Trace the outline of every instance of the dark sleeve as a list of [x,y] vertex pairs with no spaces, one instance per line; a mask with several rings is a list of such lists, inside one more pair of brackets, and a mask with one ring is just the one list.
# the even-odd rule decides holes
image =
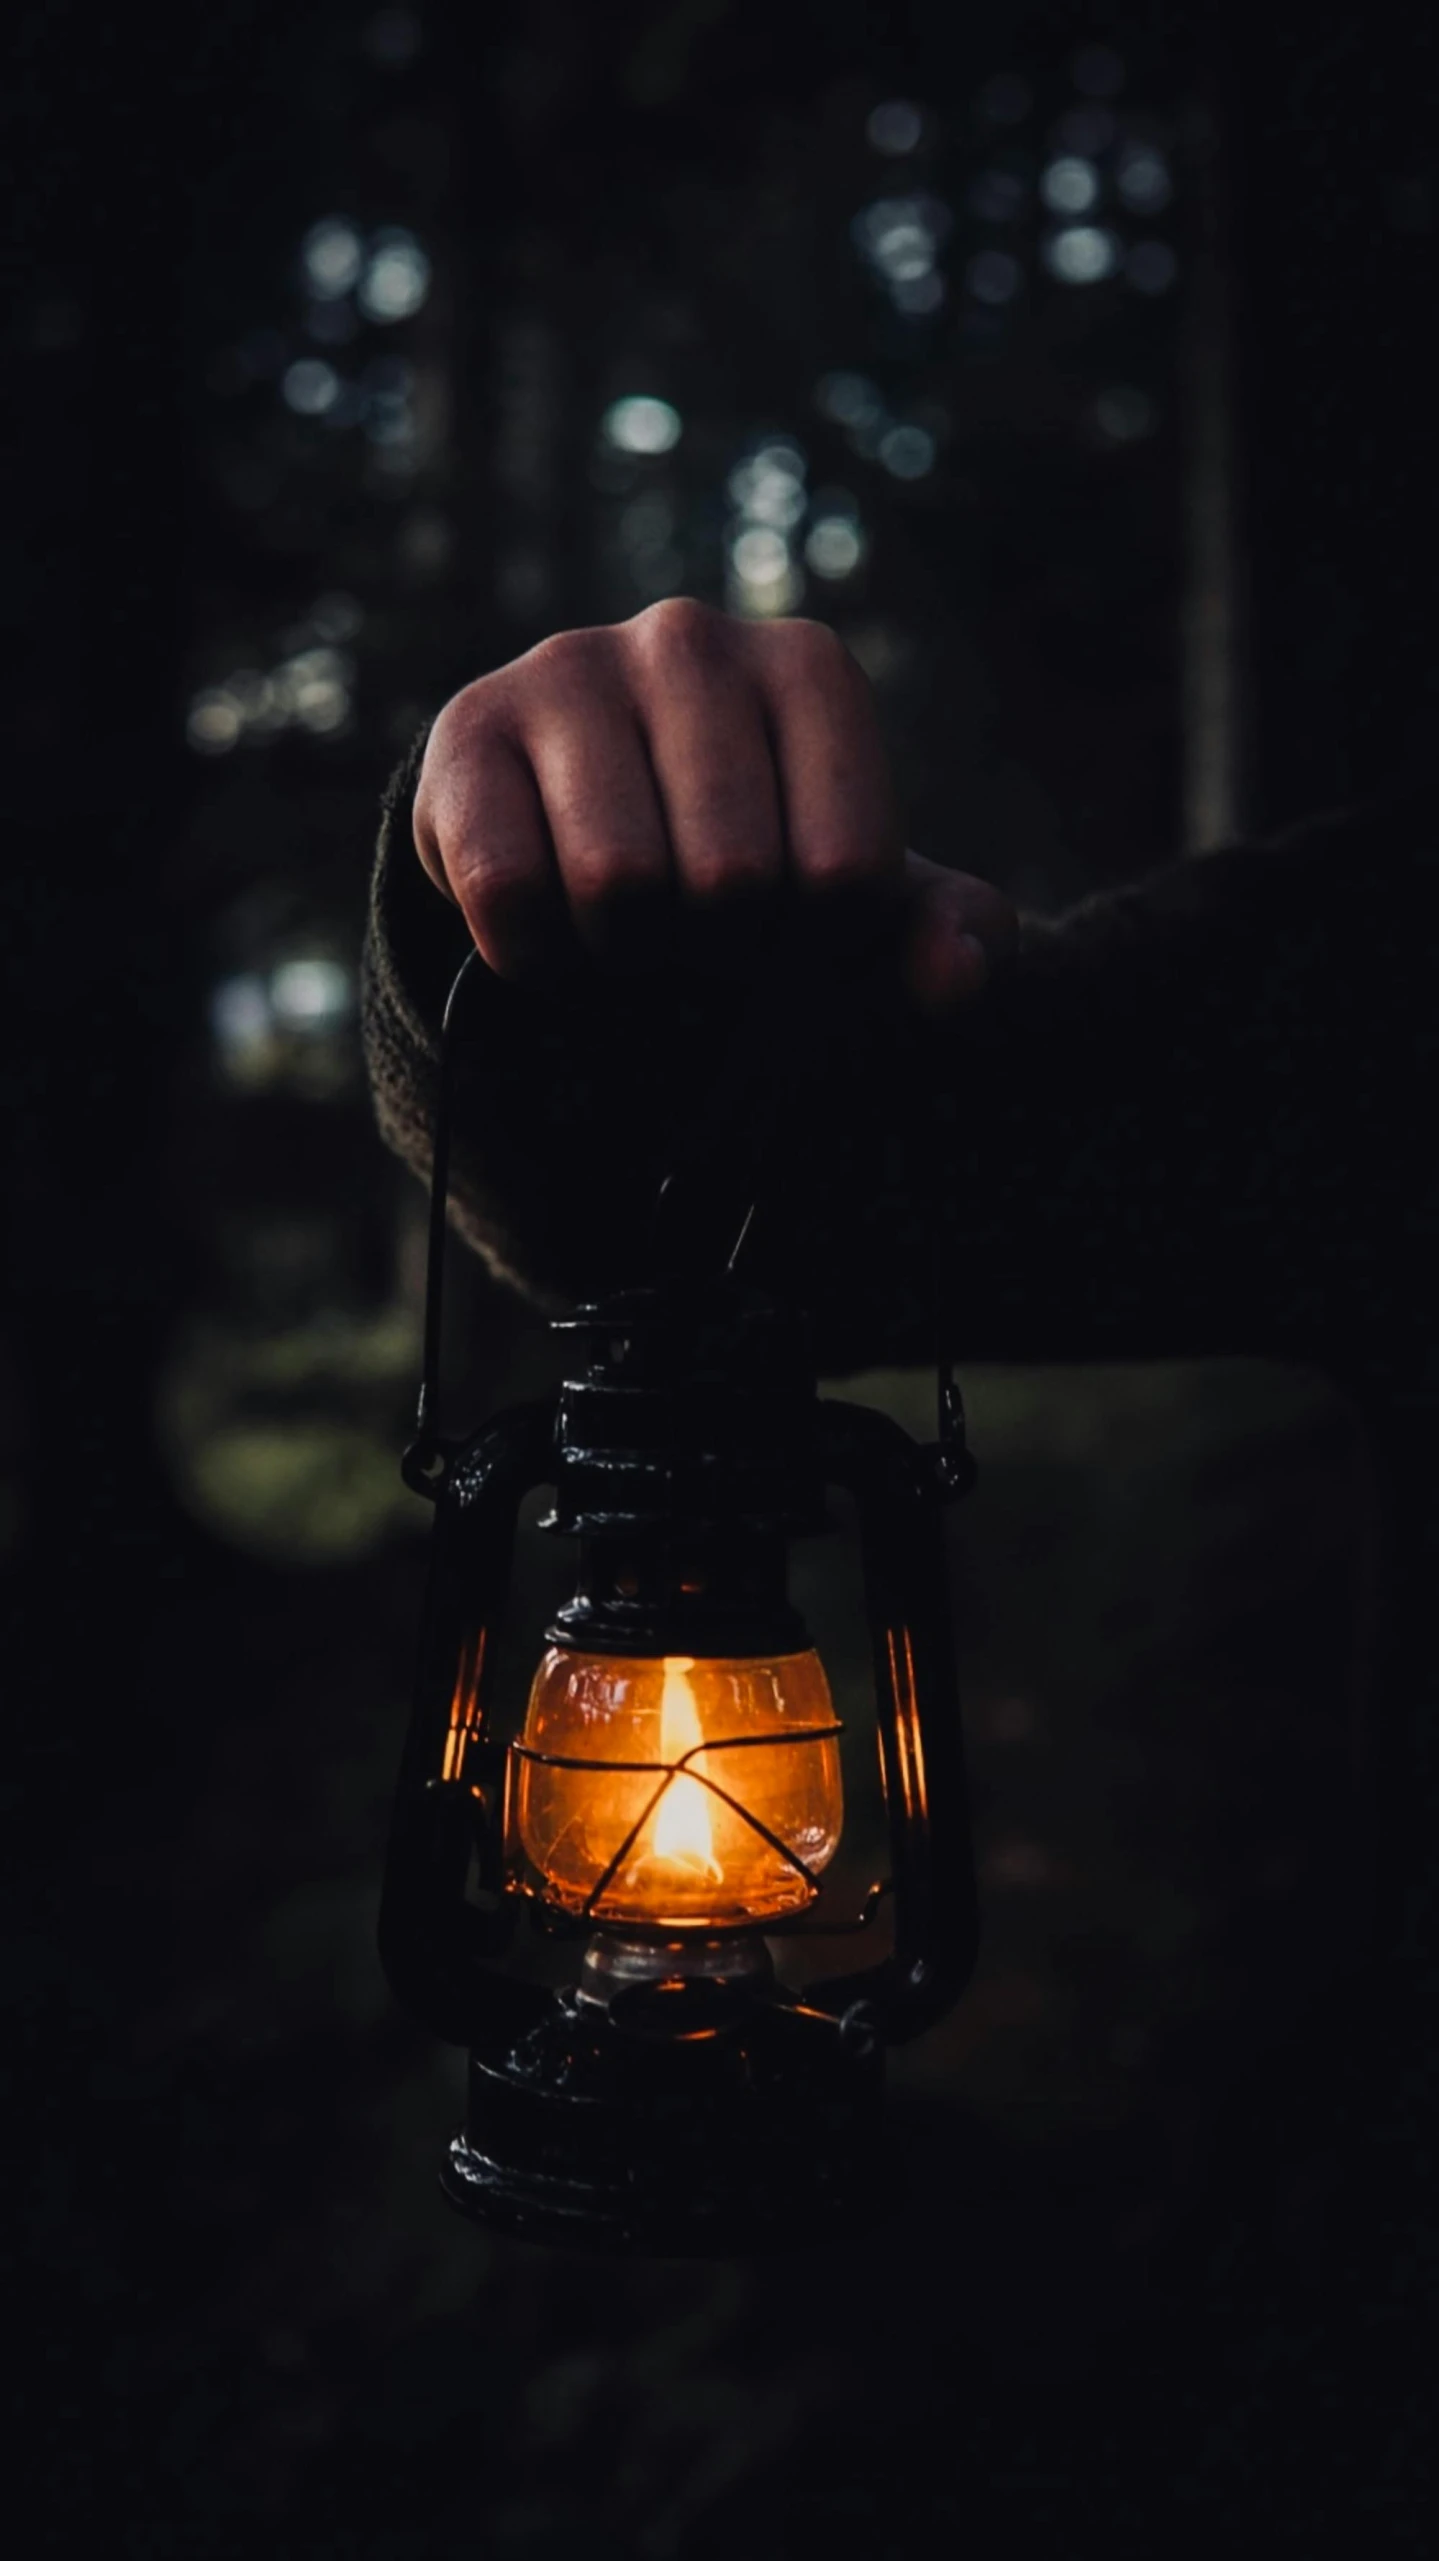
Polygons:
[[[882,989],[851,997],[809,1049],[808,1088],[756,1230],[762,1271],[812,1306],[828,1372],[936,1355],[1023,1360],[1262,1354],[1344,1368],[1358,1328],[1422,1323],[1406,1292],[1400,1243],[1406,1205],[1433,1198],[1429,1067],[1436,863],[1432,802],[1413,796],[1299,824],[1263,842],[1171,862],[1054,920],[1024,918],[1018,961],[967,1014],[936,1030]],[[632,1277],[655,1187],[703,1101],[735,1007],[722,991],[613,982],[554,1002],[483,979],[461,1059],[453,1138],[454,1221],[495,1272],[551,1308]],[[440,1012],[469,940],[460,915],[428,882],[412,849],[411,810],[423,735],[387,790],[372,884],[362,995],[367,1063],[382,1134],[420,1174],[428,1173]]]

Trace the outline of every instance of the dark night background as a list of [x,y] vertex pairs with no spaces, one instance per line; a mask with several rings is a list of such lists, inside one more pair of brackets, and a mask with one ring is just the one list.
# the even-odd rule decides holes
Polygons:
[[[1259,2217],[1289,2284],[1314,2285],[1324,2183],[1285,2040],[1340,1992],[1363,1885],[1350,1770],[1366,1640],[1368,1483],[1349,1412],[1321,1380],[1261,1365],[963,1372],[981,1481],[954,1543],[987,1946],[966,2002],[893,2075],[913,2194],[881,2234],[786,2264],[609,2267],[486,2237],[449,2216],[435,2186],[460,2068],[397,2014],[374,1957],[374,1905],[420,1606],[425,1512],[398,1480],[418,1361],[419,1193],[375,1139],[358,1059],[353,982],[379,789],[412,730],[459,685],[565,625],[623,619],[666,591],[833,620],[874,678],[918,848],[990,874],[1033,908],[1370,791],[1419,757],[1438,682],[1430,493],[1439,113],[1433,23],[1365,10],[758,6],[755,0],[533,0],[517,11],[242,6],[106,17],[55,0],[12,21],[4,112],[12,187],[11,794],[3,862],[9,1292],[0,1340],[0,1517],[6,1596],[10,2404],[33,2549],[93,2535],[124,2555],[610,2556],[916,2554],[965,2537],[1106,2552],[1243,2521],[1308,2554],[1341,2506],[1366,2549],[1419,2550],[1424,2376],[1376,2338],[1384,2459],[1360,2480],[1277,2315],[1261,2349],[1235,2346],[1227,2275]],[[535,1322],[473,1270],[455,1290],[454,1354],[476,1413],[553,1371]],[[801,1567],[845,1710],[863,1706],[842,1558]],[[852,1388],[927,1428],[931,1380],[882,1374]],[[516,1675],[556,1558],[522,1553]]]

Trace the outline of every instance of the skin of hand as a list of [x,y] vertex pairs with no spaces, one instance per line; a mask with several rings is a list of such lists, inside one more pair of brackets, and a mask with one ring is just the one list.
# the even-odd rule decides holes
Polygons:
[[751,623],[687,597],[657,602],[624,624],[561,631],[450,698],[428,738],[413,814],[416,851],[432,883],[461,909],[476,946],[499,977],[556,989],[577,971],[745,973],[825,949],[852,960],[890,953],[918,1007],[940,1013],[970,1000],[1017,947],[1016,912],[994,885],[909,851],[868,678],[830,627],[801,617]]

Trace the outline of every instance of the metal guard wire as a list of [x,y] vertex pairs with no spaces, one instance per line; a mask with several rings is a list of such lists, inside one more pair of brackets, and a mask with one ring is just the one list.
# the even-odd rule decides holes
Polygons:
[[719,1798],[804,1879],[814,1897],[820,1890],[816,1874],[753,1812],[707,1774],[689,1766],[697,1756],[735,1749],[756,1749],[816,1742],[839,1737],[844,1727],[837,1721],[822,1725],[801,1727],[775,1734],[709,1739],[693,1746],[674,1762],[611,1760],[546,1753],[515,1739],[508,1748],[515,1756],[546,1767],[578,1771],[657,1776],[661,1781],[579,1908],[582,1918],[597,1917],[600,1902],[675,1778],[685,1774]]

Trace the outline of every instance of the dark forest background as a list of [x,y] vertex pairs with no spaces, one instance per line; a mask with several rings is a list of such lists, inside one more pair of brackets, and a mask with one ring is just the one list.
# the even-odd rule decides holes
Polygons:
[[[35,2548],[92,2533],[123,2554],[586,2555],[913,2553],[986,2525],[1073,2552],[1224,2517],[1262,2472],[1276,2541],[1316,2551],[1329,2499],[1301,2377],[1237,2378],[1224,2359],[1227,2272],[1247,2247],[1311,2282],[1325,2176],[1285,2054],[1342,1986],[1366,1891],[1354,1777],[1368,1570],[1367,1483],[1347,1409],[1306,1372],[1253,1367],[963,1372],[981,1484],[954,1535],[987,1946],[968,1999],[894,2074],[911,2194],[879,2234],[789,2263],[608,2268],[484,2236],[447,2215],[435,2184],[460,2072],[394,2009],[373,1950],[379,1867],[419,1617],[426,1510],[399,1483],[417,1370],[422,1197],[374,1137],[358,1054],[354,981],[379,790],[417,724],[461,684],[565,625],[623,619],[665,592],[832,620],[873,678],[919,850],[990,874],[1032,908],[1375,791],[1421,756],[1434,709],[1431,334],[1439,179],[1433,28],[1363,10],[755,5],[757,0],[533,0],[516,11],[257,5],[104,17],[55,0],[12,21],[4,111],[12,193],[11,788],[3,857],[9,1287],[0,1345],[0,1496],[9,1744],[10,2390]],[[476,1414],[554,1374],[533,1315],[467,1270],[450,1321],[458,1395]],[[844,1713],[863,1718],[862,1664],[842,1556],[802,1565]],[[1188,2360],[1132,2437],[1149,2318]],[[933,1382],[889,1373],[850,1385],[925,1430]],[[560,1563],[525,1541],[516,1625],[533,1626]],[[1406,2542],[1403,2483],[1369,2525]]]

